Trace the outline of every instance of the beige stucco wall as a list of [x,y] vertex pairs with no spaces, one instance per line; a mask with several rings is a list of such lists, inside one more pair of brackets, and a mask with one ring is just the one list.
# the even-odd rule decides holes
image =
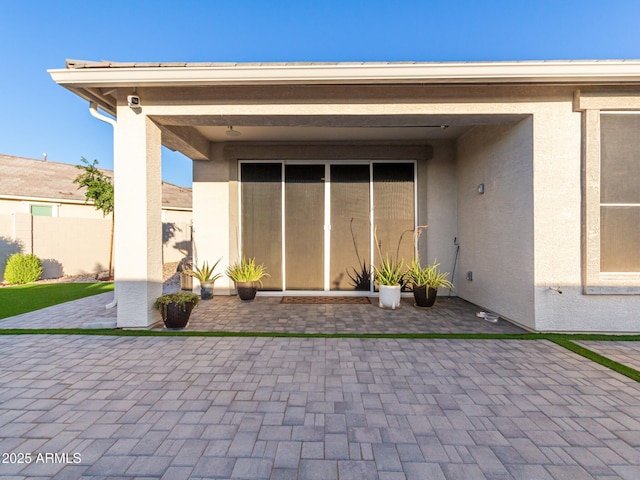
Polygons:
[[53,201],[31,200],[27,201],[23,200],[0,199],[0,215],[4,214],[19,213],[30,213],[29,205],[51,205],[57,207],[57,216],[69,218],[103,218],[102,212],[95,209],[93,205],[77,204],[65,203]]
[[14,221],[13,216],[0,214],[0,281],[2,281],[4,277],[4,272],[7,258],[14,253],[21,253],[23,250],[22,242],[15,239],[14,234]]
[[[205,261],[211,266],[220,259],[216,273],[221,273],[237,255],[232,237],[237,231],[236,225],[230,224],[231,213],[237,204],[237,190],[234,197],[232,185],[233,181],[230,162],[224,158],[223,145],[213,146],[210,153],[212,161],[197,161],[193,163],[193,179],[192,190],[194,210],[193,215],[193,229],[194,261],[201,266]],[[234,288],[232,283],[228,277],[224,276],[214,283],[214,293],[221,295],[230,294]],[[198,282],[194,281],[196,292],[199,288]]]
[[[535,250],[536,258],[535,294],[536,328],[542,331],[600,332],[640,332],[640,295],[602,294],[584,294],[583,269],[584,261],[582,247],[583,238],[582,205],[583,200],[581,140],[582,114],[573,110],[571,103],[554,108],[547,106],[535,119],[535,137],[536,153],[534,161],[535,221]],[[557,287],[564,293],[560,294],[548,287]]]
[[162,209],[162,222],[186,223],[190,223],[192,219],[192,212],[185,210],[174,210]]
[[44,217],[33,217],[33,253],[42,260],[44,269],[43,278],[56,278],[62,275],[75,275],[89,273],[96,273],[107,269],[109,264],[110,221],[101,219],[83,219]]
[[[443,272],[450,272],[448,279],[452,280],[453,267],[455,256],[455,249],[454,240],[457,236],[457,198],[455,142],[451,141],[437,141],[429,143],[433,149],[433,156],[425,162],[418,163],[418,225],[430,225],[419,239],[420,255],[422,264],[437,262]],[[449,295],[449,290],[439,289],[438,295]]]
[[[469,301],[530,328],[535,328],[533,293],[534,265],[533,250],[533,172],[532,157],[533,153],[532,134],[533,120],[529,118],[514,125],[475,127],[459,139],[457,148],[458,240],[460,244],[459,261],[455,281],[459,295]],[[478,192],[479,184],[484,184],[484,195]],[[466,278],[468,272],[472,272],[472,281]]]
[[[110,218],[33,217],[29,214],[20,213],[7,215],[0,214],[0,280],[2,280],[6,258],[13,253],[34,253],[44,262],[43,278],[56,278],[62,275],[76,275],[99,272],[108,269],[109,242],[111,226]],[[191,239],[190,222],[163,222],[163,250],[162,261],[166,263],[177,262],[191,254]]]

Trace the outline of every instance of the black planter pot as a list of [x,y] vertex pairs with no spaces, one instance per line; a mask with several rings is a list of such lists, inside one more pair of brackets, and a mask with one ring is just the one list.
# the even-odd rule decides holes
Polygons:
[[182,305],[171,303],[162,307],[161,310],[162,317],[166,328],[171,329],[181,329],[187,326],[192,311],[195,305],[192,303],[187,303]]
[[213,283],[205,282],[206,283],[201,283],[200,290],[200,295],[202,300],[206,300],[214,298],[213,297]]
[[252,300],[256,297],[257,289],[254,282],[236,282],[236,286],[239,296],[241,300]]
[[417,286],[413,285],[413,293],[415,301],[416,306],[421,307],[432,307],[435,302],[437,293],[437,289],[433,288],[428,288],[425,286]]

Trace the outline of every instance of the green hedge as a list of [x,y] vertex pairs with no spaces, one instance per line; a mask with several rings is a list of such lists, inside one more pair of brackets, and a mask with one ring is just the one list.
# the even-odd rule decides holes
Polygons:
[[23,284],[33,282],[38,280],[42,274],[43,270],[42,263],[34,254],[25,254],[17,253],[10,256],[7,260],[4,275],[5,280],[11,284]]

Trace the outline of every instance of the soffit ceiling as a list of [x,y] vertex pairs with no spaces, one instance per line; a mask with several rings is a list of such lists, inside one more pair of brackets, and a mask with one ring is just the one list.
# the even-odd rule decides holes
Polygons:
[[[427,141],[456,139],[475,125],[502,124],[513,124],[523,119],[524,115],[422,115],[374,116],[341,115],[336,116],[170,116],[153,117],[160,123],[166,125],[196,128],[201,135],[211,142],[334,142],[357,141],[369,142],[392,141]],[[229,134],[229,126],[233,127],[233,134]]]
[[424,127],[301,127],[232,126],[234,134],[230,136],[228,126],[208,126],[206,127],[197,127],[198,131],[210,141],[219,142],[232,142],[236,141],[247,142],[264,142],[273,141],[284,142],[363,141],[407,141],[449,139],[456,138],[471,127],[454,126],[425,128]]

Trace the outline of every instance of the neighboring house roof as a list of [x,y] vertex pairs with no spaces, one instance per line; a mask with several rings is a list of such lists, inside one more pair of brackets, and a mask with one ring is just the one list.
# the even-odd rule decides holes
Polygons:
[[[75,165],[13,156],[0,154],[0,198],[39,198],[71,203],[85,203],[84,189],[80,189],[73,181],[81,172]],[[192,210],[192,189],[178,186],[162,181],[162,204],[163,208],[171,209]],[[112,178],[114,171],[99,169],[106,175]]]

